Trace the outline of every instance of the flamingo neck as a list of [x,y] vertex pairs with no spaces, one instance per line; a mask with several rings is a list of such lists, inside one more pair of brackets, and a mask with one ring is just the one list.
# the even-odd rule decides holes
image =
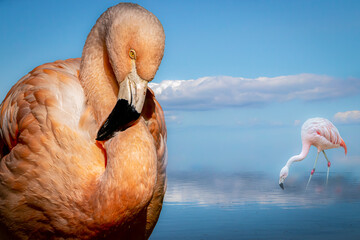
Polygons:
[[302,161],[307,155],[309,151],[311,145],[307,143],[304,143],[303,141],[302,149],[301,153],[298,155],[293,156],[287,161],[286,166],[289,167],[290,167],[293,162]]
[[116,103],[119,87],[111,65],[109,59],[108,52],[105,41],[105,25],[102,21],[98,21],[89,34],[83,49],[80,68],[80,80],[87,100],[87,104],[91,107],[98,126],[100,126],[107,117]]
[[156,152],[151,135],[148,131],[144,120],[140,119],[138,123],[124,131],[119,133],[111,139],[105,142],[105,147],[107,150],[108,163],[104,172],[100,177],[92,194],[91,199],[98,214],[94,214],[94,216],[101,216],[100,223],[110,223],[114,221],[123,222],[135,215],[146,206],[152,197],[156,180]]
[[[152,137],[143,119],[140,119],[137,123],[122,132],[118,132],[114,137],[104,143],[103,147],[106,151],[107,163],[105,170],[93,183],[86,194],[88,203],[91,207],[96,225],[104,225],[124,222],[145,207],[152,197],[156,180],[156,152]],[[91,31],[86,41],[83,51],[80,68],[80,80],[87,100],[86,104],[90,107],[98,127],[99,127],[108,116],[116,103],[119,86],[108,56],[108,51],[105,41],[106,20],[99,19]]]

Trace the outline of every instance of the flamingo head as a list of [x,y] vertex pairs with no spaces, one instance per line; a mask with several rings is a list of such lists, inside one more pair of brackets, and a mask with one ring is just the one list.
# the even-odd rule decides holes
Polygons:
[[98,132],[97,140],[106,140],[112,137],[118,131],[123,131],[136,122],[140,116],[145,100],[148,84],[154,77],[161,62],[163,56],[165,44],[165,34],[162,26],[159,20],[150,12],[136,4],[125,3],[121,3],[109,9],[100,17],[99,21],[105,25],[104,30],[106,50],[112,72],[108,73],[115,78],[119,87],[117,103],[108,117]]
[[284,185],[283,184],[288,175],[289,171],[289,167],[288,166],[284,166],[281,170],[280,172],[279,185],[282,189],[284,189]]

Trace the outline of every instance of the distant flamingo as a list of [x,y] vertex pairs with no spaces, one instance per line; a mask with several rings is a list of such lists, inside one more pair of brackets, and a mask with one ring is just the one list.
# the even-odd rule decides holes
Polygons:
[[81,59],[71,59],[45,64],[36,68],[17,82],[9,92],[0,107],[0,239],[148,239],[159,217],[166,188],[166,141],[167,135],[163,111],[151,90],[146,85],[154,78],[163,56],[165,43],[165,35],[162,25],[154,15],[137,4],[122,3],[108,9],[97,21],[87,38]]
[[302,149],[301,153],[290,158],[287,162],[285,166],[281,169],[280,174],[279,184],[282,189],[284,189],[284,181],[288,175],[290,166],[294,162],[300,161],[304,159],[307,155],[309,151],[311,145],[315,146],[318,151],[317,156],[306,187],[308,186],[314,173],[318,158],[320,152],[322,151],[327,161],[328,165],[326,183],[327,185],[328,181],[329,171],[331,164],[326,155],[324,150],[341,147],[343,147],[345,151],[345,156],[347,153],[347,148],[345,143],[341,137],[337,129],[329,120],[322,118],[311,118],[306,121],[303,125],[301,131],[302,145]]

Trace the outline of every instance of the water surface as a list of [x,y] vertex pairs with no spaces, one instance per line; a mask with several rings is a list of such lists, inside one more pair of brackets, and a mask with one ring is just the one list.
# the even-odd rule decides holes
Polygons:
[[328,186],[325,185],[325,173],[317,172],[306,192],[305,187],[308,175],[297,179],[289,177],[286,181],[284,191],[279,188],[277,177],[271,177],[261,173],[222,174],[216,173],[182,172],[184,173],[169,173],[168,188],[163,209],[158,223],[150,239],[154,240],[159,239],[343,239],[360,239],[360,183],[358,178],[349,173],[331,173]]

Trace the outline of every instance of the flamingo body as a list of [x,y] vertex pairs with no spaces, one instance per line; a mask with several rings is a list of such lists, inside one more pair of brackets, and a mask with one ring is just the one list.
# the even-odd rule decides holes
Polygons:
[[[81,59],[71,59],[44,64],[36,68],[17,82],[11,89],[0,106],[0,239],[148,239],[159,217],[166,188],[166,142],[167,134],[163,111],[151,89],[147,88],[147,83],[153,79],[162,58],[165,38],[161,24],[154,15],[136,4],[123,3],[111,8],[100,17],[87,39]],[[124,126],[109,130],[104,124],[118,99],[124,97],[129,108],[139,112],[138,119],[130,119]],[[99,127],[110,132],[106,140],[95,141]],[[137,58],[128,52],[136,52]],[[133,87],[129,91],[126,84]],[[117,124],[110,120],[109,125]],[[126,101],[128,95],[132,100]],[[120,112],[119,119],[124,115]]]
[[345,144],[339,133],[338,129],[328,120],[324,118],[313,118],[306,120],[303,125],[301,131],[302,144],[307,145],[311,145],[315,146],[318,150],[318,152],[329,149],[341,147],[344,147],[345,153],[347,153],[347,149]]
[[304,122],[301,129],[302,149],[301,153],[290,158],[287,162],[285,166],[281,169],[280,174],[279,184],[282,189],[283,187],[283,183],[288,175],[290,166],[293,162],[302,161],[307,155],[310,149],[311,145],[315,146],[318,150],[318,154],[314,164],[314,168],[312,169],[308,183],[309,185],[311,178],[314,173],[319,153],[323,151],[325,157],[328,162],[328,168],[327,179],[328,177],[329,169],[331,164],[326,155],[325,154],[324,150],[335,148],[343,147],[345,151],[345,156],[347,153],[347,149],[346,145],[344,141],[341,137],[337,128],[328,120],[324,118],[311,118]]

